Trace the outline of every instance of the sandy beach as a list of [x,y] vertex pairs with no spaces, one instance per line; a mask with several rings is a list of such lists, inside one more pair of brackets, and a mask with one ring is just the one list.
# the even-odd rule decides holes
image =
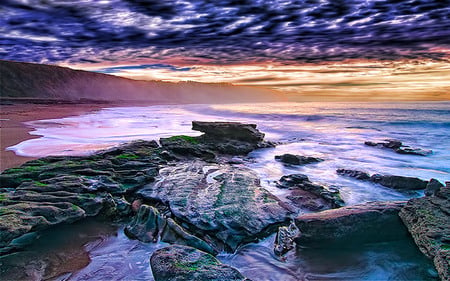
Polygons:
[[104,107],[114,106],[110,104],[25,104],[19,103],[13,104],[1,105],[0,118],[0,143],[1,148],[0,155],[0,171],[20,165],[35,158],[19,156],[11,151],[7,151],[6,148],[26,140],[39,137],[37,136],[28,134],[32,129],[25,124],[25,122],[37,120],[60,118],[78,115],[93,111],[98,110]]

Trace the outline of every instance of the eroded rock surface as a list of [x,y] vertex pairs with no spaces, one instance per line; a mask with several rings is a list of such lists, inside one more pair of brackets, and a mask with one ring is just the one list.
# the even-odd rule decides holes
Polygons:
[[234,250],[241,244],[253,241],[273,230],[281,223],[285,222],[291,213],[282,203],[279,199],[260,186],[259,179],[254,172],[247,168],[238,166],[211,164],[201,161],[194,161],[171,167],[166,167],[160,171],[161,179],[154,184],[150,184],[138,192],[145,200],[159,201],[168,205],[173,215],[181,222],[185,222],[196,230],[214,235],[215,239],[226,245],[228,249]]
[[230,266],[222,264],[214,256],[191,247],[176,245],[174,245],[157,250],[153,253],[150,259],[150,264],[155,281],[183,281],[187,280],[206,281],[251,281],[245,278],[238,270]]
[[311,247],[326,247],[330,246],[347,248],[360,243],[385,241],[403,238],[407,235],[407,231],[400,219],[398,215],[400,210],[407,202],[399,201],[392,202],[374,202],[318,212],[300,215],[295,220],[296,225],[300,230],[300,235],[295,239],[297,245]]
[[291,193],[287,197],[296,207],[309,210],[316,211],[331,208],[338,208],[343,206],[346,204],[342,199],[338,190],[336,189],[331,189],[311,182],[307,176],[303,174],[293,174],[291,175],[284,176],[276,183],[277,187],[291,190]]
[[407,204],[401,210],[399,215],[407,227],[419,249],[428,257],[432,259],[439,274],[442,280],[450,280],[450,188],[442,187],[433,195],[420,198],[416,198],[409,200]]

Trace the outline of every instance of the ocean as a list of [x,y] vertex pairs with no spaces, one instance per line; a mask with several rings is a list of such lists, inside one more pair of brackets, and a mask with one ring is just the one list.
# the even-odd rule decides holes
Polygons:
[[[280,143],[277,147],[257,150],[249,154],[244,163],[260,175],[262,185],[280,198],[284,197],[284,191],[276,188],[274,182],[284,175],[299,173],[307,174],[312,182],[338,189],[347,205],[352,205],[372,201],[401,200],[422,196],[422,192],[401,192],[378,185],[336,175],[336,169],[341,168],[362,170],[366,172],[418,177],[425,180],[435,178],[442,182],[450,181],[450,102],[396,103],[342,103],[306,102],[302,103],[225,104],[209,105],[162,105],[142,107],[121,107],[107,108],[84,115],[59,119],[33,121],[26,124],[35,130],[31,133],[42,137],[25,141],[9,148],[19,155],[38,157],[50,155],[83,155],[137,139],[152,140],[181,134],[195,136],[201,133],[190,130],[192,120],[211,121],[233,121],[255,123],[266,135],[266,139]],[[398,242],[385,245],[370,245],[362,249],[337,252],[330,250],[312,252],[307,250],[290,254],[287,262],[276,261],[271,251],[272,236],[263,241],[245,246],[233,254],[223,254],[218,257],[223,261],[236,267],[249,277],[258,280],[409,280],[413,277],[419,280],[434,280],[432,265],[422,256],[411,242]],[[364,141],[382,141],[386,139],[398,139],[406,145],[432,150],[433,154],[426,156],[396,154],[391,150],[365,146]],[[115,250],[122,244],[131,243],[120,233],[108,243],[91,251],[91,265],[72,276],[74,280],[82,280],[85,273],[101,270],[98,260],[104,261],[108,246]],[[274,160],[273,156],[288,153],[324,158],[323,162],[302,166],[286,166]],[[137,251],[127,250],[127,259],[137,260],[147,246],[138,243]],[[133,272],[137,279],[148,279],[149,271],[145,270]],[[142,260],[148,262],[148,255]]]

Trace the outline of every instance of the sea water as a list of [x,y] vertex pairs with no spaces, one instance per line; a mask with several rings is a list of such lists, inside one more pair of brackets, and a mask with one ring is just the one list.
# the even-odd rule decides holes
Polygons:
[[[86,115],[58,119],[33,121],[26,124],[34,128],[33,134],[42,137],[22,142],[9,148],[20,155],[39,157],[49,155],[84,155],[136,139],[157,140],[161,137],[183,134],[193,136],[201,134],[191,130],[191,121],[234,121],[254,123],[266,134],[266,139],[282,143],[276,147],[258,150],[249,154],[244,163],[259,174],[263,186],[281,198],[286,194],[273,183],[285,174],[305,173],[313,182],[338,189],[347,205],[351,205],[370,201],[403,200],[423,195],[419,192],[401,192],[378,185],[336,175],[337,168],[357,169],[371,173],[377,173],[419,177],[425,180],[436,178],[442,182],[450,181],[450,102],[410,103],[313,103],[230,104],[222,105],[183,105],[107,108]],[[250,278],[257,280],[410,280],[432,280],[432,266],[418,251],[410,241],[368,245],[357,250],[304,250],[289,254],[287,261],[280,261],[273,256],[272,249],[273,236],[259,243],[245,246],[232,255],[223,253],[219,256],[221,260],[238,268]],[[410,146],[433,150],[430,156],[402,155],[389,150],[364,145],[364,141],[381,141],[387,139],[397,139]],[[288,153],[324,158],[323,162],[301,166],[284,165],[274,160],[273,156]],[[97,260],[105,261],[107,249],[101,247],[90,251],[92,262],[89,266],[72,276],[76,280],[76,276],[100,271]],[[144,250],[137,251],[127,250],[128,259],[137,260]],[[108,247],[115,248],[127,242],[116,237]],[[144,270],[141,278],[151,278]],[[148,256],[144,256],[143,260],[148,262]]]

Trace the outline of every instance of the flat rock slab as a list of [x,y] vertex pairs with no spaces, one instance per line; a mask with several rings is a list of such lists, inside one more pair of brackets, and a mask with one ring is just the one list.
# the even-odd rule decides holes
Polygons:
[[176,245],[156,250],[152,255],[150,259],[150,264],[155,281],[183,281],[187,280],[206,281],[241,281],[248,280],[238,270],[230,266],[223,264],[211,255],[191,247]]
[[419,249],[427,256],[432,259],[439,274],[442,280],[450,280],[450,188],[441,187],[434,195],[420,198],[416,198],[409,200],[405,207],[401,209],[399,215],[407,227]]
[[301,246],[319,247],[327,247],[332,244],[332,246],[345,248],[360,243],[374,242],[394,240],[407,237],[407,231],[398,216],[398,211],[407,203],[403,201],[394,201],[392,202],[372,202],[314,213],[305,214],[301,215],[295,219],[295,223],[300,230],[300,235],[295,239],[297,244]]
[[241,244],[252,241],[275,230],[276,226],[288,220],[291,211],[276,197],[260,186],[259,177],[251,170],[241,166],[211,164],[201,161],[193,161],[160,170],[161,179],[153,184],[148,185],[138,192],[144,199],[161,201],[169,206],[171,213],[181,222],[185,222],[197,230],[212,234],[217,240],[226,245],[229,249],[234,250]]

